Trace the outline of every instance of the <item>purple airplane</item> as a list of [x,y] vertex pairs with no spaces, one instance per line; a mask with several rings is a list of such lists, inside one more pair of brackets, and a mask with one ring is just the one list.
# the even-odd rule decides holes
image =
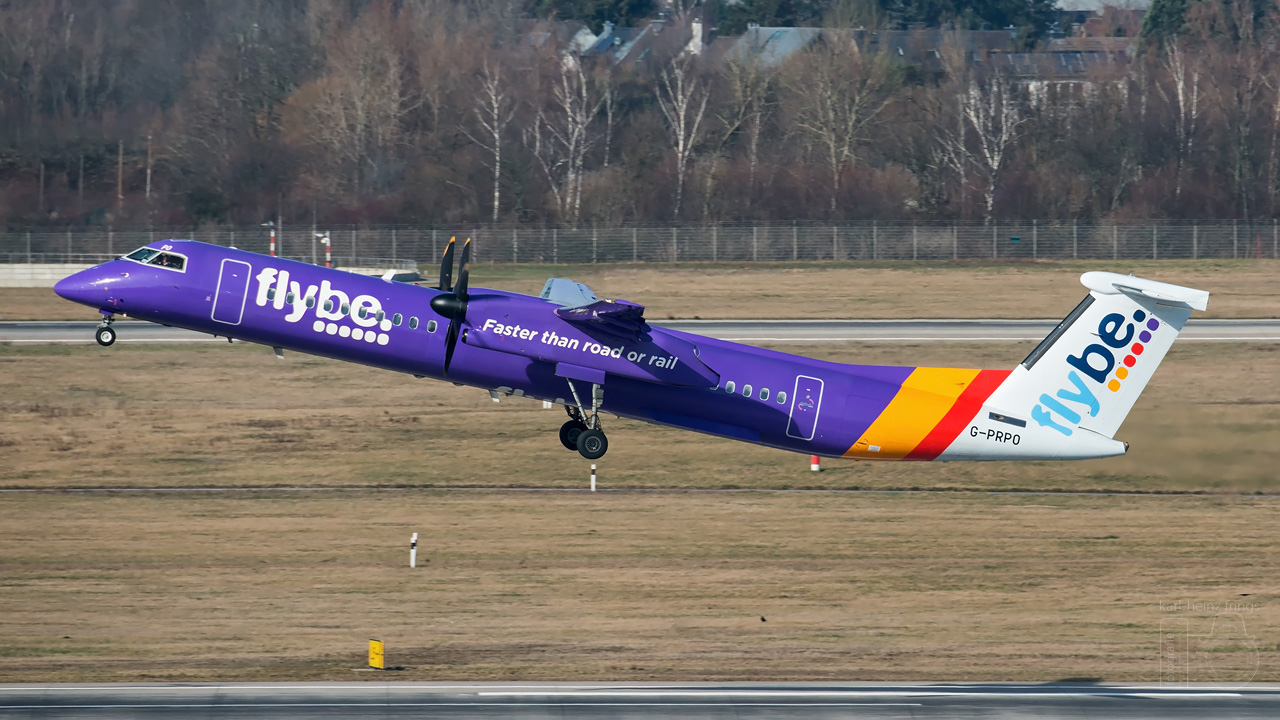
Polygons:
[[1123,454],[1128,445],[1112,438],[1193,310],[1207,309],[1208,292],[1113,273],[1089,271],[1080,278],[1090,293],[1013,371],[840,364],[649,326],[640,305],[622,300],[600,300],[585,286],[567,279],[550,279],[538,297],[468,286],[470,240],[461,247],[457,284],[452,283],[454,241],[444,253],[438,288],[428,288],[192,241],[157,242],[64,279],[54,287],[59,296],[98,309],[104,317],[95,337],[103,347],[114,343],[113,317],[120,315],[275,347],[278,356],[286,349],[477,387],[494,394],[531,397],[563,405],[570,418],[560,429],[560,443],[590,460],[603,456],[609,446],[599,418],[602,412],[811,455],[888,460],[1030,460],[1098,458]]

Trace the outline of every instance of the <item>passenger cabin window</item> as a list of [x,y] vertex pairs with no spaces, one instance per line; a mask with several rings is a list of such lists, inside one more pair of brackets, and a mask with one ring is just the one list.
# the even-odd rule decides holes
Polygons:
[[276,289],[273,287],[268,289],[267,296],[268,301],[274,301],[276,294]]
[[769,389],[765,388],[760,390],[759,399],[763,401],[767,401],[769,399],[770,393]]
[[725,385],[725,391],[731,394],[735,393],[736,389],[736,385],[734,381],[727,381]]
[[776,395],[776,400],[778,404],[786,404],[787,395],[785,391],[781,391]]
[[350,305],[347,303],[343,303],[341,307],[341,315],[346,316],[350,314]]
[[395,313],[392,317],[392,321],[393,325],[398,327],[402,324],[403,316],[399,313]]
[[752,386],[749,384],[745,384],[743,390],[743,396],[750,398],[752,395]]
[[385,319],[385,310],[378,310],[375,316],[376,321],[381,322]]
[[324,304],[324,310],[327,312],[332,312],[334,307],[334,301],[331,299],[327,299]]
[[316,303],[316,298],[313,296],[308,296],[305,301],[306,307],[309,308],[313,308]]
[[415,316],[411,316],[409,320],[409,329],[418,329],[418,318]]
[[295,300],[295,294],[291,291],[286,294],[286,303],[292,305],[294,304]]
[[430,334],[436,332],[437,326],[437,322],[434,320],[430,320],[427,326],[427,330]]

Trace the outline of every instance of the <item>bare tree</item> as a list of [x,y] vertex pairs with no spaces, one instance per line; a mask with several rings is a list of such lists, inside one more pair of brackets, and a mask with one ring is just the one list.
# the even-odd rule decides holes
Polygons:
[[[776,73],[763,63],[758,54],[753,53],[740,58],[735,57],[726,62],[723,72],[723,77],[729,91],[729,98],[717,115],[723,133],[717,148],[721,150],[736,137],[742,137],[748,160],[749,173],[748,184],[749,191],[753,196],[759,162],[760,137],[763,127],[773,111],[773,106],[769,99]],[[752,198],[749,196],[746,201],[749,208]]]
[[492,214],[491,219],[494,224],[498,223],[500,208],[500,185],[502,166],[502,147],[505,131],[514,114],[514,106],[505,87],[500,66],[487,60],[483,64],[480,79],[480,91],[476,100],[475,115],[483,136],[478,139],[464,127],[460,129],[467,137],[487,151],[488,155],[487,163],[493,174]]
[[856,161],[860,146],[867,140],[868,132],[892,98],[892,90],[897,86],[897,75],[886,57],[879,55],[868,56],[857,52],[850,41],[834,39],[818,43],[792,71],[797,74],[789,85],[795,97],[795,126],[820,153],[830,174],[829,208],[833,216],[837,209],[843,172]]
[[1200,122],[1204,108],[1202,102],[1202,78],[1197,58],[1191,57],[1177,36],[1167,40],[1164,50],[1163,67],[1167,75],[1168,84],[1157,84],[1158,91],[1169,105],[1174,122],[1176,169],[1174,202],[1181,198],[1184,170],[1194,150]]
[[971,76],[966,84],[959,86],[956,93],[957,123],[954,131],[944,126],[939,128],[938,139],[942,157],[949,166],[961,169],[969,165],[974,166],[984,182],[984,220],[989,223],[994,218],[994,204],[1001,173],[1006,167],[1012,148],[1019,138],[1025,118],[1021,103],[1010,80],[1001,72],[992,70],[983,77]]
[[690,160],[704,133],[703,121],[709,97],[708,88],[694,75],[692,56],[674,58],[671,64],[660,72],[656,92],[660,108],[666,123],[669,138],[675,155],[677,184],[673,217],[679,218],[682,206],[685,180]]
[[399,18],[389,4],[372,5],[331,45],[325,75],[302,96],[312,133],[311,140],[325,149],[330,157],[342,160],[352,191],[357,194],[384,191],[391,185],[401,166],[398,152],[406,140],[405,118],[423,102],[410,83],[405,58],[394,41]]
[[551,187],[560,217],[575,225],[579,219],[586,157],[593,143],[589,128],[600,109],[603,98],[593,88],[580,63],[572,57],[556,59],[556,73],[550,106],[537,110],[532,128],[526,131],[525,145],[532,146],[533,154]]

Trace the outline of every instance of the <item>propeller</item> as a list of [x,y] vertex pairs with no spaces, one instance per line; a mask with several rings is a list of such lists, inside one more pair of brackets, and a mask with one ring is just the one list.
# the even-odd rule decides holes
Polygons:
[[[464,243],[459,260],[459,272],[457,284],[446,294],[437,295],[430,302],[432,309],[438,314],[450,320],[445,339],[444,375],[447,375],[466,315],[468,296],[467,292],[469,281],[469,261],[471,241],[469,237]],[[445,262],[452,261],[453,241],[451,241],[445,253]],[[441,280],[441,289],[445,289],[445,279],[450,277],[447,271],[442,267]]]
[[451,237],[443,255],[439,277],[439,284],[438,289],[447,292],[452,291],[453,256],[456,237]]

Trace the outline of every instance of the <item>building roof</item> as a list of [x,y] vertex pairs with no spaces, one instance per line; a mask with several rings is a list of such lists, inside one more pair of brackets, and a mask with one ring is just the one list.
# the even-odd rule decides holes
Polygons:
[[1082,78],[1096,71],[1118,67],[1125,62],[1124,58],[1107,52],[1068,50],[1032,53],[995,53],[990,56],[991,67],[1005,70],[1014,76],[1024,79],[1049,80],[1064,80]]
[[797,52],[805,48],[823,34],[821,28],[763,27],[753,25],[724,52],[724,60],[743,61],[754,58],[766,67],[777,67]]
[[1106,7],[1113,7],[1130,10],[1146,10],[1150,8],[1153,0],[1058,0],[1057,9],[1068,12],[1090,12],[1099,13]]

